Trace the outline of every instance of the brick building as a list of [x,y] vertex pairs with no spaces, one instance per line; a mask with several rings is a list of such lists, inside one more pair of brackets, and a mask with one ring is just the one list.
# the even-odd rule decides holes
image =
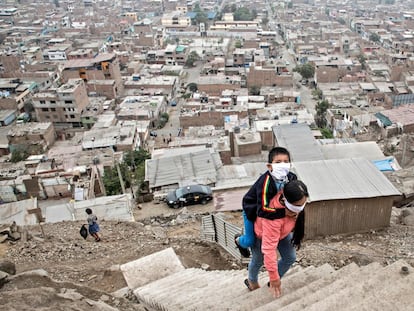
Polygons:
[[60,129],[82,127],[81,118],[81,113],[89,103],[89,99],[87,95],[85,83],[80,79],[72,79],[56,90],[37,93],[33,97],[33,106],[35,110],[36,117],[39,122],[53,122],[56,126],[58,131]]
[[275,68],[270,68],[258,67],[252,66],[247,73],[247,87],[258,86],[278,86],[293,87],[293,75],[277,75]]
[[7,137],[9,144],[10,151],[12,152],[15,150],[26,150],[30,153],[37,154],[35,153],[40,153],[48,149],[55,142],[56,136],[55,130],[53,124],[50,122],[45,122],[43,123],[27,123],[19,125],[14,127],[8,132]]
[[238,119],[245,119],[248,115],[247,106],[246,108],[233,110],[228,109],[216,110],[207,110],[193,111],[195,112],[181,114],[179,117],[181,127],[184,129],[188,128],[192,126],[203,126],[207,123],[212,125],[217,128],[224,128],[225,116],[236,115],[238,116]]
[[222,75],[209,75],[207,76],[200,76],[196,82],[199,92],[207,94],[211,96],[220,96],[224,90],[237,90],[241,88],[241,76],[231,76],[233,77]]
[[[108,90],[102,91],[103,95],[105,93],[111,94],[114,90],[116,94],[122,91],[123,85],[120,70],[119,61],[114,53],[108,53],[106,54],[100,54],[93,58],[85,59],[74,59],[66,62],[62,71],[62,79],[66,82],[70,79],[76,79],[81,78],[87,83],[91,83],[91,80],[101,88],[108,88]],[[114,84],[99,83],[98,80],[113,80]]]

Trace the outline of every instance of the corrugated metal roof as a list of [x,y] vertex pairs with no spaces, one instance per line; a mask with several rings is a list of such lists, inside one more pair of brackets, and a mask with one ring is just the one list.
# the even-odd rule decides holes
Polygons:
[[[404,126],[411,125],[414,123],[414,107],[412,103],[411,105],[407,105],[398,107],[393,109],[387,110],[382,111],[381,114],[390,120],[390,122],[397,124],[400,124]],[[410,94],[408,95],[412,95],[414,94]]]
[[249,187],[267,170],[265,162],[258,162],[256,163],[247,163],[240,165],[226,165],[222,167],[218,170],[218,179],[214,188],[214,190],[227,189],[232,188],[245,187]]
[[294,169],[298,176],[308,187],[311,201],[333,200],[338,199],[365,198],[384,196],[392,196],[401,194],[383,174],[369,160],[361,158],[352,158],[350,159],[339,159],[315,161],[303,162],[297,162],[293,163]]
[[208,184],[215,183],[217,178],[216,168],[217,164],[217,158],[212,156],[209,150],[206,149],[198,152],[183,154],[166,158],[152,159],[146,160],[146,178],[149,182],[150,187],[157,187],[175,184],[188,183],[189,181],[196,182],[201,181]]
[[344,144],[330,144],[321,146],[321,150],[326,160],[327,159],[331,159],[354,158],[361,157],[370,160],[375,160],[384,159],[385,157],[378,145],[372,141],[368,141],[366,142],[360,142]]
[[384,126],[391,126],[392,124],[392,123],[389,118],[382,114],[383,113],[377,112],[379,113],[375,113],[375,115]]
[[334,138],[332,139],[317,139],[317,141],[320,145],[335,144],[342,144],[355,143],[358,141],[354,138]]
[[299,123],[297,124],[288,124],[275,126],[272,128],[277,142],[277,145],[288,149],[291,155],[292,162],[295,161],[314,161],[323,159],[323,155],[319,145],[316,140],[313,136],[311,131],[308,125],[304,123]]

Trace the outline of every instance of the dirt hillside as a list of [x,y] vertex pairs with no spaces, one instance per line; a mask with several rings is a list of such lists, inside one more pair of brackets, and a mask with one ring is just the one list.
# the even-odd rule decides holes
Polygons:
[[[153,253],[171,246],[180,258],[185,267],[203,267],[211,270],[234,269],[242,269],[246,266],[240,263],[216,244],[199,240],[201,216],[213,211],[213,203],[176,210],[170,209],[163,204],[144,203],[141,208],[134,211],[137,222],[122,222],[104,221],[100,223],[102,231],[102,241],[97,243],[90,236],[86,241],[81,238],[79,231],[82,222],[65,222],[53,224],[46,224],[42,227],[46,236],[42,236],[39,226],[29,228],[32,238],[25,242],[17,241],[0,244],[0,256],[15,263],[18,273],[35,269],[45,269],[53,280],[74,284],[98,292],[91,296],[107,295],[126,286],[123,277],[116,266]],[[346,236],[341,235],[306,241],[303,248],[298,253],[298,264],[304,266],[313,265],[318,266],[324,263],[329,263],[335,267],[341,267],[353,261],[361,265],[374,261],[387,264],[403,257],[414,266],[414,231],[412,226],[406,225],[400,209],[393,209],[392,226],[384,230]],[[54,289],[45,292],[51,295],[43,299],[58,299],[56,293],[61,294],[62,287],[48,281],[43,286]],[[5,285],[0,291],[7,294],[2,302],[12,304],[14,300],[19,301],[21,294],[13,296]],[[241,212],[226,212],[227,220],[241,226]],[[406,209],[404,216],[410,215],[413,211]],[[32,283],[36,284],[36,279],[32,279]],[[64,287],[67,293],[70,287]],[[119,305],[121,300],[116,300]],[[32,288],[31,291],[39,291]]]

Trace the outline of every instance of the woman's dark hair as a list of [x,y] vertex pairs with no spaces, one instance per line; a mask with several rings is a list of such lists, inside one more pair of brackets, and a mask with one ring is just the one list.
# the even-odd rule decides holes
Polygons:
[[89,215],[92,214],[92,210],[90,208],[86,208],[85,212]]
[[305,196],[307,197],[309,196],[307,186],[300,180],[292,180],[285,185],[283,190],[283,194],[285,198],[288,202],[292,204],[300,200]]
[[291,161],[290,154],[288,150],[286,148],[282,147],[273,147],[269,152],[268,159],[268,163],[272,163],[275,156],[280,155],[278,154],[283,154],[288,156],[289,160],[289,162]]
[[[302,181],[298,180],[293,180],[289,182],[284,186],[283,194],[285,198],[289,203],[293,203],[301,200],[304,196],[308,197],[309,195],[307,187]],[[301,246],[301,242],[304,238],[305,224],[305,213],[303,209],[298,215],[296,220],[295,227],[293,233],[292,244],[299,250]]]
[[293,236],[291,242],[296,248],[298,250],[300,249],[301,245],[301,243],[304,237],[305,225],[305,212],[303,209],[298,215],[296,220],[295,227],[293,232]]

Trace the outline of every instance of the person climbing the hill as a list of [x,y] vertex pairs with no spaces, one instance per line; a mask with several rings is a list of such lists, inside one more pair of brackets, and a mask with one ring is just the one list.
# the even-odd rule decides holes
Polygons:
[[248,258],[250,255],[249,247],[253,246],[255,238],[254,229],[254,222],[257,216],[257,211],[262,208],[266,208],[271,200],[284,186],[288,181],[297,179],[297,177],[294,173],[290,172],[291,164],[290,153],[286,148],[280,147],[275,147],[269,151],[267,167],[268,171],[261,175],[244,196],[242,200],[243,213],[242,211],[244,226],[243,235],[235,235],[235,243],[242,256]]
[[88,216],[87,215],[88,229],[90,234],[94,237],[96,242],[102,241],[101,240],[99,234],[100,228],[97,222],[97,216],[93,214],[92,210],[89,208],[88,207],[85,211]]
[[[268,207],[264,207],[258,211],[258,216],[254,224],[254,229],[256,237],[252,250],[252,257],[249,263],[248,270],[248,278],[244,282],[248,289],[252,291],[260,287],[258,280],[258,275],[263,263],[269,275],[269,281],[268,285],[273,296],[280,297],[281,293],[281,279],[296,259],[296,252],[295,247],[299,250],[304,234],[304,223],[305,215],[304,210],[309,194],[306,186],[301,180],[292,180],[286,184],[282,190],[272,199]],[[277,250],[281,257],[278,261]]]

